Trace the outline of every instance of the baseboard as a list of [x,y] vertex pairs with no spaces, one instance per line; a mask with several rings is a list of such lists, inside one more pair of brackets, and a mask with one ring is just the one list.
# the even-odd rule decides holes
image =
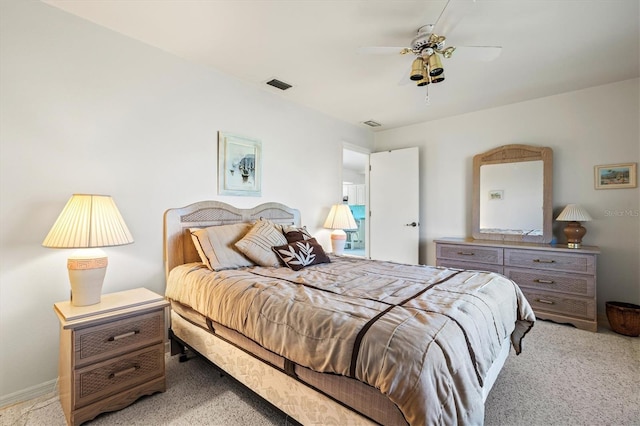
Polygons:
[[597,317],[598,326],[601,327],[610,329],[610,327],[607,316],[606,317],[606,312],[598,312]]
[[49,381],[36,385],[30,387],[7,395],[0,397],[0,409],[12,405],[30,400],[47,394],[52,392],[57,391],[57,378]]

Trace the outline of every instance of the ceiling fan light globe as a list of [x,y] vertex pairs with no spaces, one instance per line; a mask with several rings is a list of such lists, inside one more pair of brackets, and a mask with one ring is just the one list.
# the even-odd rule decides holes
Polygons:
[[410,79],[413,81],[417,81],[421,80],[425,77],[426,73],[425,70],[424,61],[420,56],[413,61],[411,70]]
[[416,85],[419,87],[422,87],[427,85],[430,84],[431,81],[429,76],[427,73],[424,78],[418,81],[417,81]]
[[428,62],[429,70],[429,74],[432,78],[440,75],[443,74],[443,69],[439,56],[436,54],[434,54],[429,57]]
[[441,82],[445,80],[444,72],[441,72],[439,75],[435,76],[431,76],[430,80],[431,80],[432,83],[437,83]]

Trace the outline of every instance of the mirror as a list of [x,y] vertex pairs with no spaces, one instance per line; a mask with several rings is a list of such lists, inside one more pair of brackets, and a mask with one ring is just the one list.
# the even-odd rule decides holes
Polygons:
[[474,239],[530,242],[549,243],[552,238],[552,148],[524,145],[505,145],[475,156],[473,163],[473,195],[472,230]]

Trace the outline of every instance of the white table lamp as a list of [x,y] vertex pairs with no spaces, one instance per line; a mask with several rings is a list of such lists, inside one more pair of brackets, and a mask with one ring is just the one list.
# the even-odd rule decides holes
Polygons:
[[74,194],[69,200],[43,242],[43,246],[53,248],[74,248],[78,250],[69,256],[67,264],[71,288],[71,303],[75,306],[85,306],[99,303],[101,299],[101,293],[108,260],[106,253],[100,247],[116,246],[133,243],[133,239],[120,213],[111,197],[102,195]]
[[586,210],[577,204],[568,204],[565,208],[555,220],[569,222],[563,231],[567,239],[569,249],[570,248],[580,248],[582,239],[587,232],[585,228],[581,226],[580,222],[593,220]]
[[358,226],[347,204],[336,204],[331,207],[330,212],[324,224],[324,228],[333,229],[331,236],[332,251],[334,254],[341,255],[344,253],[344,248],[346,240],[346,236],[345,229],[357,229]]

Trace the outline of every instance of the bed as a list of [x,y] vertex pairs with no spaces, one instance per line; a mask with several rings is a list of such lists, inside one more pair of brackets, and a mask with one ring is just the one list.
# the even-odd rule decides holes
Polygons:
[[[204,201],[164,212],[164,257],[167,280],[166,297],[172,304],[170,333],[174,355],[188,347],[213,362],[218,367],[302,424],[373,424],[396,425],[449,424],[483,424],[485,399],[512,348],[520,354],[523,338],[536,321],[532,310],[516,284],[496,273],[400,264],[321,253],[302,226],[299,211],[278,203],[266,203],[251,209],[240,209],[218,201]],[[218,246],[213,261],[202,244],[204,234],[210,243],[231,228],[245,241],[255,229],[302,230],[300,238],[281,247],[299,246],[323,261],[309,266],[278,254],[278,264],[252,262],[229,269],[214,267],[228,254]]]

